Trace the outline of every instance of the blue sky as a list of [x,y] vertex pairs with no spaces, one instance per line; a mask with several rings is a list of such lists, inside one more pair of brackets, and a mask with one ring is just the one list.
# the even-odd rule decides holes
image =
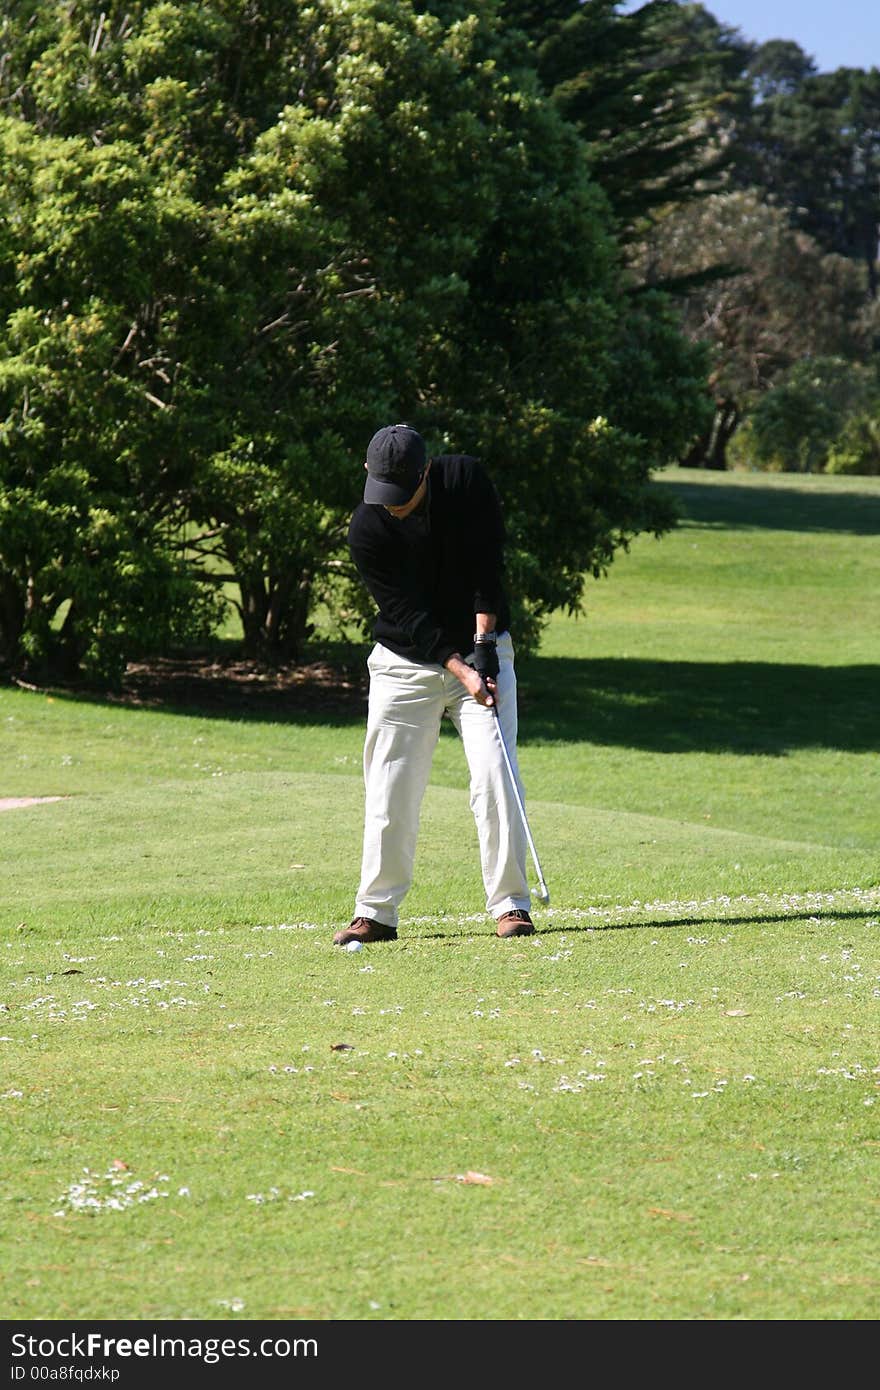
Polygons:
[[[792,39],[813,58],[820,71],[829,71],[842,66],[863,68],[880,67],[880,0],[713,0],[703,0],[706,9],[720,22],[740,30],[745,38],[761,43],[773,38]],[[643,0],[626,0],[621,7],[624,12],[639,8]]]

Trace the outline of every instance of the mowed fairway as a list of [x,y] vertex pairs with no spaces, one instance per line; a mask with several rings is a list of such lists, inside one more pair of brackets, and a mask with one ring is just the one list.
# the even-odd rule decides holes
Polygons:
[[348,955],[329,945],[333,928],[349,918],[360,861],[362,710],[283,720],[142,709],[13,688],[0,690],[0,797],[64,798],[0,813],[0,1304],[7,1319],[271,1320],[874,1319],[880,1310],[876,1191],[880,1169],[880,772],[880,480],[697,474],[674,469],[656,483],[679,497],[683,524],[661,541],[641,537],[587,593],[586,616],[552,620],[540,656],[520,663],[521,759],[531,824],[552,898],[534,939],[498,942],[485,919],[462,752],[452,732],[442,735],[423,812],[416,880],[397,941]]

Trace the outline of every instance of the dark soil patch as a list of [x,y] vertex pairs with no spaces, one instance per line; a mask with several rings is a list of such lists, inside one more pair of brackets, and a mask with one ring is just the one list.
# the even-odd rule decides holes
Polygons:
[[40,687],[24,681],[15,682],[21,687],[80,698],[94,698],[118,705],[262,718],[331,717],[363,718],[367,708],[367,676],[363,661],[351,666],[315,661],[296,666],[271,668],[252,661],[209,657],[168,657],[128,663],[119,690],[100,691],[79,685]]
[[192,707],[260,714],[276,713],[289,716],[296,714],[345,713],[358,714],[364,709],[367,696],[366,675],[347,668],[337,668],[325,662],[314,662],[293,667],[270,668],[244,660],[179,659],[161,658],[146,662],[130,662],[125,673],[121,692],[112,698],[122,703],[145,706]]

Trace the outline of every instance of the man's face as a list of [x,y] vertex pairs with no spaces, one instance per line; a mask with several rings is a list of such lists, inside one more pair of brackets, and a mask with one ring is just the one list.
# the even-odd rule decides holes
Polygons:
[[415,492],[408,502],[399,506],[386,506],[384,510],[397,519],[405,519],[419,507],[426,494],[428,476],[430,469],[430,462],[427,463]]

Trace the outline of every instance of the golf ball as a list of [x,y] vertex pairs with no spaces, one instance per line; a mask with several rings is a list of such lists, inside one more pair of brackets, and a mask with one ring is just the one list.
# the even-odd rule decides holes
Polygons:
[[352,940],[345,944],[344,949],[349,952],[357,952],[363,950],[363,943],[357,940]]

